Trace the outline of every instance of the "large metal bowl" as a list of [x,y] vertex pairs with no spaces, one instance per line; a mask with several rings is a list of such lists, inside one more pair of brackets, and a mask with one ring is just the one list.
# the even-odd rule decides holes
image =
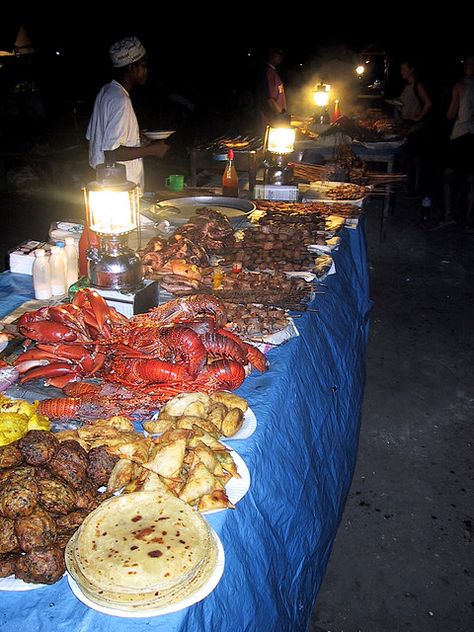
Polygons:
[[198,208],[203,207],[211,208],[220,212],[228,218],[232,223],[239,222],[256,209],[256,207],[254,203],[246,199],[218,196],[197,196],[193,197],[183,197],[164,200],[154,205],[144,213],[148,217],[156,221],[167,220],[174,225],[185,224]]

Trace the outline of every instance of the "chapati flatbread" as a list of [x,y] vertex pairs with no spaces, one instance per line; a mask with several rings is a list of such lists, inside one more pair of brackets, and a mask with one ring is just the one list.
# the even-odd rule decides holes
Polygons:
[[177,498],[157,492],[145,492],[141,491],[109,499],[87,517],[78,531],[72,547],[75,568],[98,590],[132,594],[167,590],[189,583],[209,558],[215,555],[215,547],[209,527],[200,514]]
[[78,585],[83,594],[93,602],[104,607],[127,611],[153,610],[155,614],[159,614],[160,609],[164,609],[187,598],[207,584],[216,569],[217,561],[217,548],[214,538],[209,557],[190,581],[184,584],[165,590],[134,594],[109,591],[103,589],[99,589],[88,581],[79,569],[75,560],[74,549],[76,545],[77,532],[69,542],[65,552],[66,565],[69,573]]

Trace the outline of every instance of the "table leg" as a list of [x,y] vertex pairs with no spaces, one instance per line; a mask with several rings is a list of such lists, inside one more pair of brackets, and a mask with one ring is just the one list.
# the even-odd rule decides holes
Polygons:
[[[385,192],[384,196],[382,209],[381,213],[380,230],[379,240],[381,244],[385,241],[386,237],[385,222],[390,213],[392,208],[393,198],[393,194],[391,188],[391,184],[387,183],[385,186]],[[386,161],[386,173],[393,173],[393,158]]]
[[196,160],[196,156],[195,152],[191,149],[190,156],[190,164],[191,182],[191,186],[196,188],[197,184],[197,175]]

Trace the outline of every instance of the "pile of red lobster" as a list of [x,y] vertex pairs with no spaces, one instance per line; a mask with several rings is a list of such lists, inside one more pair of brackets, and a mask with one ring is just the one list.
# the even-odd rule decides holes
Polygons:
[[[35,347],[27,350],[14,361],[21,376],[21,383],[38,378],[45,379],[47,384],[62,388],[69,397],[42,401],[40,407],[40,413],[58,418],[76,416],[85,402],[94,403],[98,411],[102,400],[110,415],[124,410],[110,412],[111,402],[122,402],[128,413],[135,408],[156,409],[157,405],[182,392],[232,390],[240,386],[251,366],[263,372],[268,369],[268,361],[259,350],[223,328],[226,322],[224,303],[211,295],[196,295],[179,298],[147,312],[128,319],[109,306],[95,290],[83,289],[77,292],[70,304],[44,308],[24,314],[18,321],[18,334],[36,343]],[[75,383],[82,379],[92,377],[115,383],[115,390],[98,385]]]

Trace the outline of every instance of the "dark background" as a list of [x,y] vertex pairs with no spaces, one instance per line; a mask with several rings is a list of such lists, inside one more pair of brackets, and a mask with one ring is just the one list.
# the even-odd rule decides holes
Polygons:
[[[73,3],[61,8],[10,9],[11,16],[0,23],[0,50],[12,50],[19,27],[24,27],[37,53],[19,58],[0,58],[0,93],[3,100],[10,95],[12,86],[19,81],[33,81],[42,106],[42,128],[48,122],[55,127],[74,124],[77,135],[83,134],[97,92],[110,78],[110,65],[107,51],[110,44],[122,37],[134,34],[140,38],[147,50],[150,62],[150,72],[147,84],[132,94],[141,127],[179,128],[184,136],[192,130],[203,137],[234,127],[241,131],[251,123],[255,74],[262,52],[268,44],[280,46],[285,50],[285,59],[280,71],[289,93],[297,92],[326,61],[347,59],[368,48],[386,51],[389,67],[386,96],[398,96],[402,87],[399,71],[400,61],[410,58],[416,61],[421,76],[442,108],[446,106],[452,85],[461,72],[461,59],[470,46],[468,15],[465,20],[459,15],[422,15],[414,20],[408,7],[364,7],[351,10],[333,4],[325,10],[316,5],[274,8],[258,6],[258,15],[267,10],[268,17],[256,19],[250,4],[207,6],[207,11],[185,7],[156,5],[129,7],[125,10],[105,4],[108,17],[97,17],[97,5]],[[193,112],[168,97],[173,94],[182,96],[193,104]],[[11,122],[3,116],[3,144],[13,133]],[[34,122],[29,121],[30,132],[34,133]],[[298,109],[298,104],[293,101],[289,109]]]

